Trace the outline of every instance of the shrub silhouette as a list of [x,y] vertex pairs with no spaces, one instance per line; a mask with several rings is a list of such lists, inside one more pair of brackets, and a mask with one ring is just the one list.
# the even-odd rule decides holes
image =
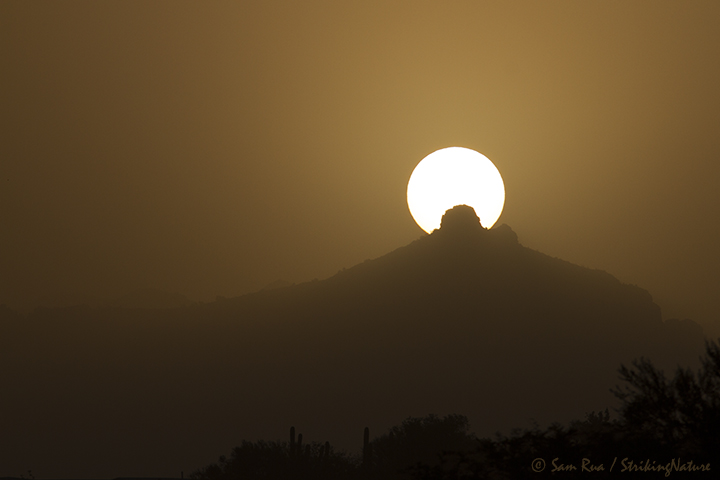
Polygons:
[[472,451],[477,447],[478,441],[474,434],[469,432],[470,426],[467,417],[457,414],[448,415],[442,418],[432,414],[422,418],[409,417],[398,426],[392,427],[388,433],[377,438],[372,441],[372,468],[373,478],[411,478],[416,475],[415,471],[423,465],[428,466],[435,466],[441,463],[443,452],[447,451],[456,454],[465,454]]
[[241,445],[233,449],[229,459],[222,455],[217,462],[192,473],[191,478],[197,480],[235,480],[246,479],[250,480],[269,479],[276,480],[329,479],[345,479],[356,478],[357,460],[344,453],[335,452],[327,441],[325,444],[314,442],[302,445],[298,442],[299,448],[292,455],[289,442],[265,441],[260,440],[255,442],[243,441]]

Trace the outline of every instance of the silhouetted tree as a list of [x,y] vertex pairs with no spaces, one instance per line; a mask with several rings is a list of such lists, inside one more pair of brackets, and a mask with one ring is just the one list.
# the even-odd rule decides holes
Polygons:
[[612,391],[623,403],[620,411],[624,425],[626,443],[631,443],[639,453],[649,453],[671,456],[686,456],[701,461],[720,461],[720,347],[717,342],[706,342],[706,353],[701,359],[701,367],[696,373],[689,369],[678,368],[673,378],[669,379],[647,359],[642,358],[633,362],[632,367],[620,366],[621,379],[627,384],[622,387],[617,387]]

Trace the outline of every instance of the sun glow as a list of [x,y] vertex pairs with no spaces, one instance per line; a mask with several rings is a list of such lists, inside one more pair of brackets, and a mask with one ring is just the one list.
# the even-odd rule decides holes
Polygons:
[[495,166],[488,158],[476,151],[460,147],[449,147],[434,152],[423,158],[415,168],[408,183],[407,194],[408,206],[413,217],[419,226],[428,233],[440,227],[442,215],[449,209],[455,206],[464,204],[473,207],[480,220],[483,227],[489,228],[496,223],[503,209],[505,198],[504,184],[499,172]]

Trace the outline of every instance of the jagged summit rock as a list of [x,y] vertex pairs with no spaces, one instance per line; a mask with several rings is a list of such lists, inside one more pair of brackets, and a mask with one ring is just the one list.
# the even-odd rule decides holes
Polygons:
[[480,219],[472,206],[464,205],[457,205],[446,211],[441,220],[441,225],[440,230],[451,233],[464,232],[486,231],[487,229],[483,227]]
[[509,244],[518,245],[518,239],[517,234],[506,224],[499,225],[492,228],[486,228],[482,225],[481,220],[472,206],[464,205],[457,205],[446,211],[441,220],[441,224],[440,228],[433,231],[431,236],[436,237],[440,237],[452,243],[456,246],[466,240],[473,244],[477,241],[485,241],[500,244]]

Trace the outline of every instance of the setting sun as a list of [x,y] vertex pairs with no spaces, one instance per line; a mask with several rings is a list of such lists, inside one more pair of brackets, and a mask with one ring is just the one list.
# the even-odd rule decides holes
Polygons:
[[503,180],[494,164],[485,156],[476,151],[460,147],[450,147],[435,151],[424,158],[415,168],[408,183],[407,194],[408,206],[413,217],[419,226],[428,233],[440,227],[442,215],[453,206],[464,204],[473,207],[480,220],[483,227],[488,228],[492,227],[500,216],[504,205],[505,195]]

